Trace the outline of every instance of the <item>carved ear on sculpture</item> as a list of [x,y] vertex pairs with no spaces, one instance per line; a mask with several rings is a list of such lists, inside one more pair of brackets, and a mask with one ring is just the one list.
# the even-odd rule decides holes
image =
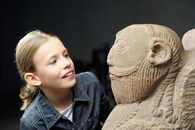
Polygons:
[[154,38],[150,41],[149,46],[149,52],[147,56],[147,58],[152,65],[156,66],[167,63],[171,58],[171,52],[172,54],[170,46],[167,44],[165,40],[157,38]]

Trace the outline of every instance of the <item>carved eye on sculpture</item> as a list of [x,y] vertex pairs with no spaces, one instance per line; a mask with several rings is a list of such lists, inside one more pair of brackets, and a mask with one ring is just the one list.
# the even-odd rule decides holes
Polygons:
[[122,51],[122,52],[126,50],[127,47],[126,42],[125,40],[119,39],[117,41],[116,39],[115,46],[117,48],[114,48],[118,51]]

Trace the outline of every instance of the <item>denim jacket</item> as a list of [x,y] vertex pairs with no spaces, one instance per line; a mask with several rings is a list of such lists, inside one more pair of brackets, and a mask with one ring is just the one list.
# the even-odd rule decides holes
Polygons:
[[74,100],[73,111],[73,121],[68,120],[68,119],[57,111],[51,104],[41,91],[39,91],[37,95],[33,101],[25,111],[20,120],[20,130],[97,130],[101,129],[101,122],[104,122],[111,111],[115,105],[115,102],[113,98],[108,98],[105,94],[104,88],[103,88],[98,80],[95,76],[95,75],[90,72],[85,72],[77,75],[76,76],[76,84],[73,89],[73,96]]

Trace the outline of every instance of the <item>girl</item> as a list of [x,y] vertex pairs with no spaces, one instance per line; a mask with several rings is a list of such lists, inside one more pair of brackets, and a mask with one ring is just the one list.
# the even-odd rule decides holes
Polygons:
[[[104,90],[95,75],[89,72],[86,72],[75,75],[74,65],[68,53],[68,51],[58,37],[53,35],[47,34],[43,32],[37,30],[29,33],[20,40],[16,48],[16,61],[18,70],[21,77],[26,81],[26,85],[21,90],[20,97],[23,101],[23,106],[22,104],[21,110],[25,110],[20,120],[20,130],[68,130],[72,129],[79,130],[97,130],[101,129],[101,122],[104,122],[108,115],[111,111],[115,105],[115,101],[110,98],[113,101],[109,101],[105,94]],[[114,101],[114,104],[110,103]]]

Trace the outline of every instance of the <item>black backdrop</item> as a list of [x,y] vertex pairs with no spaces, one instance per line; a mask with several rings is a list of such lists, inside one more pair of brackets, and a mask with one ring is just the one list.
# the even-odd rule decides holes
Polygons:
[[89,70],[94,71],[105,84],[110,84],[107,75],[106,55],[114,41],[116,32],[125,27],[131,24],[138,23],[150,23],[161,24],[170,27],[178,33],[180,37],[187,31],[195,27],[195,0],[79,0],[25,0],[19,0],[15,1],[7,0],[5,2],[1,1],[0,8],[1,13],[0,18],[0,24],[1,28],[0,33],[0,43],[1,47],[0,54],[0,84],[1,82],[0,101],[1,105],[0,110],[0,118],[3,119],[12,116],[20,117],[19,107],[21,103],[18,97],[19,90],[23,83],[20,79],[15,67],[14,58],[15,46],[19,40],[26,32],[37,29],[58,35],[69,50],[76,66],[77,73],[82,71]]

